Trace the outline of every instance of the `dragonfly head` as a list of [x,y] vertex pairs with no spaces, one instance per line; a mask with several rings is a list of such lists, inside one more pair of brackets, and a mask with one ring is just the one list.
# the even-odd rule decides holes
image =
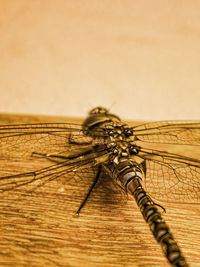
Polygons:
[[83,129],[84,131],[92,133],[93,128],[94,129],[96,130],[101,129],[101,127],[108,123],[119,122],[121,121],[119,117],[113,114],[109,113],[108,109],[104,108],[99,106],[93,109],[89,112],[88,116],[84,122],[83,123]]
[[94,108],[89,112],[89,115],[98,114],[108,114],[109,113],[108,109],[107,109],[103,107],[99,106]]

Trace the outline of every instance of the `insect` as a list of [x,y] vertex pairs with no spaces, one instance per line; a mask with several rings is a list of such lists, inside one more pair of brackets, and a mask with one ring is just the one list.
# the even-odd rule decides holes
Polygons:
[[73,174],[80,171],[90,172],[94,177],[93,183],[77,211],[78,215],[84,206],[102,173],[106,173],[126,192],[135,198],[137,204],[144,218],[162,249],[171,266],[188,266],[187,262],[182,253],[169,228],[165,222],[159,210],[159,205],[152,199],[160,199],[166,201],[196,203],[200,203],[200,160],[168,152],[163,149],[150,149],[147,144],[174,145],[191,145],[196,147],[200,145],[200,121],[185,122],[177,121],[147,123],[132,127],[122,122],[119,117],[111,113],[106,108],[98,107],[91,110],[88,116],[82,125],[67,123],[53,124],[55,123],[37,124],[5,125],[0,126],[0,158],[14,156],[19,159],[26,157],[39,157],[54,162],[48,167],[21,173],[8,173],[0,177],[0,192],[13,190],[21,187],[34,188],[57,179],[67,173]]

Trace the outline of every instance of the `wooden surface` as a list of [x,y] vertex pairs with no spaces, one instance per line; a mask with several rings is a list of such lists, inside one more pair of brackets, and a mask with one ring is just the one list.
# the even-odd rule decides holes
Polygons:
[[[29,193],[22,189],[14,193],[12,191],[2,194],[0,198],[0,212],[1,216],[0,227],[0,266],[109,266],[168,266],[160,247],[155,241],[134,200],[124,198],[108,177],[103,177],[86,204],[78,218],[75,214],[91,182],[91,178],[84,176],[79,182],[75,180],[55,181],[34,192]],[[200,266],[200,207],[196,205],[178,205],[162,203],[167,212],[164,216],[191,266]],[[1,124],[11,123],[50,122],[59,122],[74,121],[64,118],[52,117],[14,116],[1,114],[0,119]],[[10,167],[18,169],[18,164],[10,162]],[[60,190],[65,184],[65,191]],[[34,166],[34,162],[29,162],[30,165]],[[41,165],[34,168],[39,168],[46,165]]]

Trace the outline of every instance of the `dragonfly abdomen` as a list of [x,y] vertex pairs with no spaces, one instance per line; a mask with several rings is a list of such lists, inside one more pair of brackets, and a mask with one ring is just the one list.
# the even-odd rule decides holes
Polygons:
[[140,208],[142,214],[145,220],[148,224],[154,236],[157,241],[161,246],[169,262],[174,266],[188,266],[185,259],[182,254],[182,253],[175,240],[166,223],[162,217],[155,204],[151,198],[146,192],[143,187],[141,183],[142,176],[142,172],[136,164],[131,160],[127,159],[120,162],[115,167],[116,178],[118,183],[122,186],[122,188],[130,194],[133,195],[139,208]]

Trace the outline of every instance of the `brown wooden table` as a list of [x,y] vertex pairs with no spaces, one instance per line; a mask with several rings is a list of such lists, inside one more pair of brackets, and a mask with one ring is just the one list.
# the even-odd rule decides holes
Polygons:
[[[163,254],[160,247],[155,241],[134,200],[130,198],[128,199],[114,186],[110,178],[103,177],[86,204],[78,218],[75,214],[92,180],[84,174],[80,181],[71,179],[70,174],[68,179],[58,179],[31,193],[22,188],[14,192],[7,192],[0,195],[0,266],[109,266],[169,266]],[[169,225],[191,266],[200,266],[200,206],[168,203],[162,203],[168,212],[163,215]],[[50,122],[66,122],[79,121],[58,117],[26,116],[7,115],[1,114],[0,119],[1,124],[13,123]],[[27,166],[34,169],[47,166],[45,160],[38,163],[31,161],[24,162],[21,166],[18,162],[4,161],[1,166],[9,164],[9,168],[19,168],[19,172]]]

